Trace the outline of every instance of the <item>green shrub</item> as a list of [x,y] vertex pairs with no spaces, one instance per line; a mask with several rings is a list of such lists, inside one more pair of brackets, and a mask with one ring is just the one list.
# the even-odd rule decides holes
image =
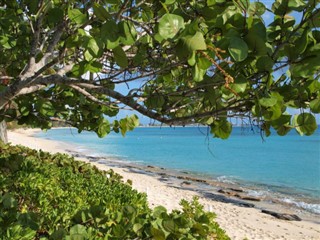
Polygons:
[[182,201],[183,210],[170,213],[163,207],[159,206],[152,210],[148,207],[146,195],[133,190],[129,184],[122,181],[121,176],[111,171],[100,171],[95,167],[85,163],[77,161],[65,154],[56,154],[52,155],[46,152],[33,150],[20,146],[0,145],[0,236],[5,239],[118,239],[229,239],[214,221],[214,214],[206,212],[195,198],[192,202]]

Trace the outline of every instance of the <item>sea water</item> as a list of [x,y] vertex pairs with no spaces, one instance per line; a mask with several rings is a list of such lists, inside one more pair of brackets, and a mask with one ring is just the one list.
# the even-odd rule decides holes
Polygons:
[[229,139],[225,140],[213,138],[206,127],[140,127],[122,137],[121,134],[112,133],[101,139],[97,137],[95,133],[85,132],[78,134],[77,130],[68,128],[51,130],[45,133],[38,133],[40,137],[72,143],[78,146],[74,150],[95,156],[104,156],[122,161],[127,161],[145,165],[151,165],[186,172],[221,181],[237,183],[253,187],[252,195],[262,195],[266,193],[279,194],[284,202],[291,203],[320,215],[320,129],[313,136],[300,136],[293,130],[286,136],[282,137],[274,133],[269,137],[265,138],[257,131],[249,127],[247,128],[235,127]]

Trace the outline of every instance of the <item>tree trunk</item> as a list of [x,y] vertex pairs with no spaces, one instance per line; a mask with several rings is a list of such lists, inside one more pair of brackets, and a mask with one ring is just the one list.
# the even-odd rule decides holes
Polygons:
[[3,120],[4,121],[0,122],[0,141],[5,142],[3,143],[8,143],[7,130],[7,125],[5,121]]

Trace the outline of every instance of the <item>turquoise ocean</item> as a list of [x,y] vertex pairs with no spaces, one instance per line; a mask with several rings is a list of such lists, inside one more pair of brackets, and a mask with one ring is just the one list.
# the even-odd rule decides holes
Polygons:
[[96,156],[110,158],[117,161],[134,163],[144,165],[151,165],[173,170],[187,172],[191,174],[223,182],[227,182],[249,187],[253,196],[261,196],[267,194],[277,195],[280,201],[292,204],[311,212],[320,214],[320,129],[313,136],[301,136],[292,130],[287,136],[282,137],[273,132],[268,138],[263,138],[259,132],[249,127],[235,127],[229,139],[223,140],[212,137],[206,127],[140,127],[122,137],[121,134],[111,133],[105,138],[98,138],[95,133],[85,132],[78,134],[76,129],[67,128],[51,130],[47,132],[40,132],[35,136],[70,143],[76,148],[71,150],[90,156]]

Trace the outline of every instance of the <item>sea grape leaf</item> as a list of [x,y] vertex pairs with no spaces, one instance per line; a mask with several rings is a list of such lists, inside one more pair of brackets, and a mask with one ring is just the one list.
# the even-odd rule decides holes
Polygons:
[[260,106],[261,105],[265,107],[271,107],[277,104],[278,99],[276,97],[270,96],[271,97],[266,97],[259,99]]
[[240,75],[240,76],[236,78],[234,83],[230,86],[235,92],[240,93],[244,92],[246,90],[247,84],[247,80],[244,76]]
[[293,125],[295,126],[296,130],[300,135],[304,135],[304,134],[308,136],[313,134],[317,128],[317,125],[315,117],[310,113],[302,113],[298,115],[296,115],[294,116],[293,121]]
[[267,71],[271,72],[274,64],[273,60],[268,56],[267,55],[259,57],[256,63],[256,66],[259,71]]
[[50,101],[46,101],[41,104],[39,112],[44,115],[49,116],[54,116],[55,113],[55,109]]
[[4,209],[9,209],[16,208],[17,206],[17,202],[13,197],[11,194],[4,194],[6,195],[2,196],[2,202]]
[[172,38],[178,33],[180,29],[184,28],[184,20],[181,16],[167,13],[168,14],[163,15],[159,21],[159,33],[164,39],[168,39]]
[[252,2],[251,4],[250,2],[249,13],[254,16],[256,16],[254,15],[261,16],[265,13],[266,9],[266,7],[263,3],[259,2]]
[[155,218],[160,218],[162,214],[166,214],[167,213],[167,209],[165,207],[161,206],[158,206],[154,208],[153,215]]
[[79,9],[69,9],[68,12],[68,16],[70,20],[78,25],[80,25],[84,24],[87,20],[87,15],[82,13]]
[[214,134],[215,137],[218,137],[222,139],[226,139],[230,136],[232,129],[232,124],[226,120],[222,120],[220,121],[215,121],[211,126],[211,133]]
[[110,18],[111,17],[107,10],[104,7],[97,3],[93,3],[93,9],[94,13],[97,17],[98,18],[103,21],[104,21]]
[[166,238],[165,234],[162,230],[152,227],[151,230],[151,232],[153,239],[158,240],[165,240]]
[[134,26],[131,22],[123,21],[119,23],[119,30],[121,35],[120,39],[123,44],[127,45],[131,45],[135,43],[136,38],[137,34],[136,30]]
[[99,52],[100,48],[97,41],[93,38],[90,38],[87,44],[87,48],[89,52],[92,56],[97,57],[99,56]]
[[313,113],[320,113],[320,97],[318,97],[318,98],[311,101],[310,104],[310,108]]
[[198,31],[193,35],[188,35],[186,36],[181,38],[181,42],[182,41],[184,46],[186,47],[189,52],[192,52],[198,50],[206,50],[207,46],[206,45],[205,40],[202,33]]
[[48,22],[53,23],[58,23],[62,21],[63,19],[64,13],[62,9],[58,8],[53,8],[48,11]]
[[238,37],[231,37],[229,45],[228,50],[233,59],[238,62],[242,61],[247,58],[248,54],[248,46],[245,41]]
[[25,227],[28,227],[33,230],[38,230],[39,228],[39,224],[36,222],[38,221],[37,216],[35,213],[31,212],[27,213],[21,213],[18,218],[18,222]]
[[82,225],[78,224],[70,228],[70,235],[71,239],[80,239],[78,240],[82,239],[86,239],[88,236],[86,229],[86,227]]
[[104,137],[108,134],[109,134],[111,130],[110,128],[110,124],[108,120],[107,119],[103,119],[105,120],[100,124],[98,128],[97,133],[100,138]]
[[162,223],[164,229],[169,232],[171,233],[175,233],[179,228],[178,227],[173,220],[169,219],[168,220],[164,220]]
[[193,76],[194,81],[199,82],[201,82],[204,78],[204,76],[206,72],[206,70],[202,69],[197,65],[199,64],[195,64],[193,67],[193,72],[192,70]]
[[101,30],[101,38],[105,43],[107,48],[109,49],[113,49],[119,46],[120,36],[120,32],[118,26],[115,21],[110,20],[108,21],[102,25]]
[[50,239],[54,240],[58,240],[65,239],[65,238],[67,234],[66,230],[62,229],[64,228],[59,228],[59,229],[55,231],[50,235]]
[[113,49],[113,51],[114,57],[116,62],[120,67],[125,68],[128,66],[128,60],[126,54],[123,49],[119,46]]
[[290,67],[290,71],[293,76],[302,77],[303,77],[307,78],[315,73],[320,67],[320,56],[319,52],[315,52],[313,56],[307,57],[300,61],[296,64],[292,64]]

